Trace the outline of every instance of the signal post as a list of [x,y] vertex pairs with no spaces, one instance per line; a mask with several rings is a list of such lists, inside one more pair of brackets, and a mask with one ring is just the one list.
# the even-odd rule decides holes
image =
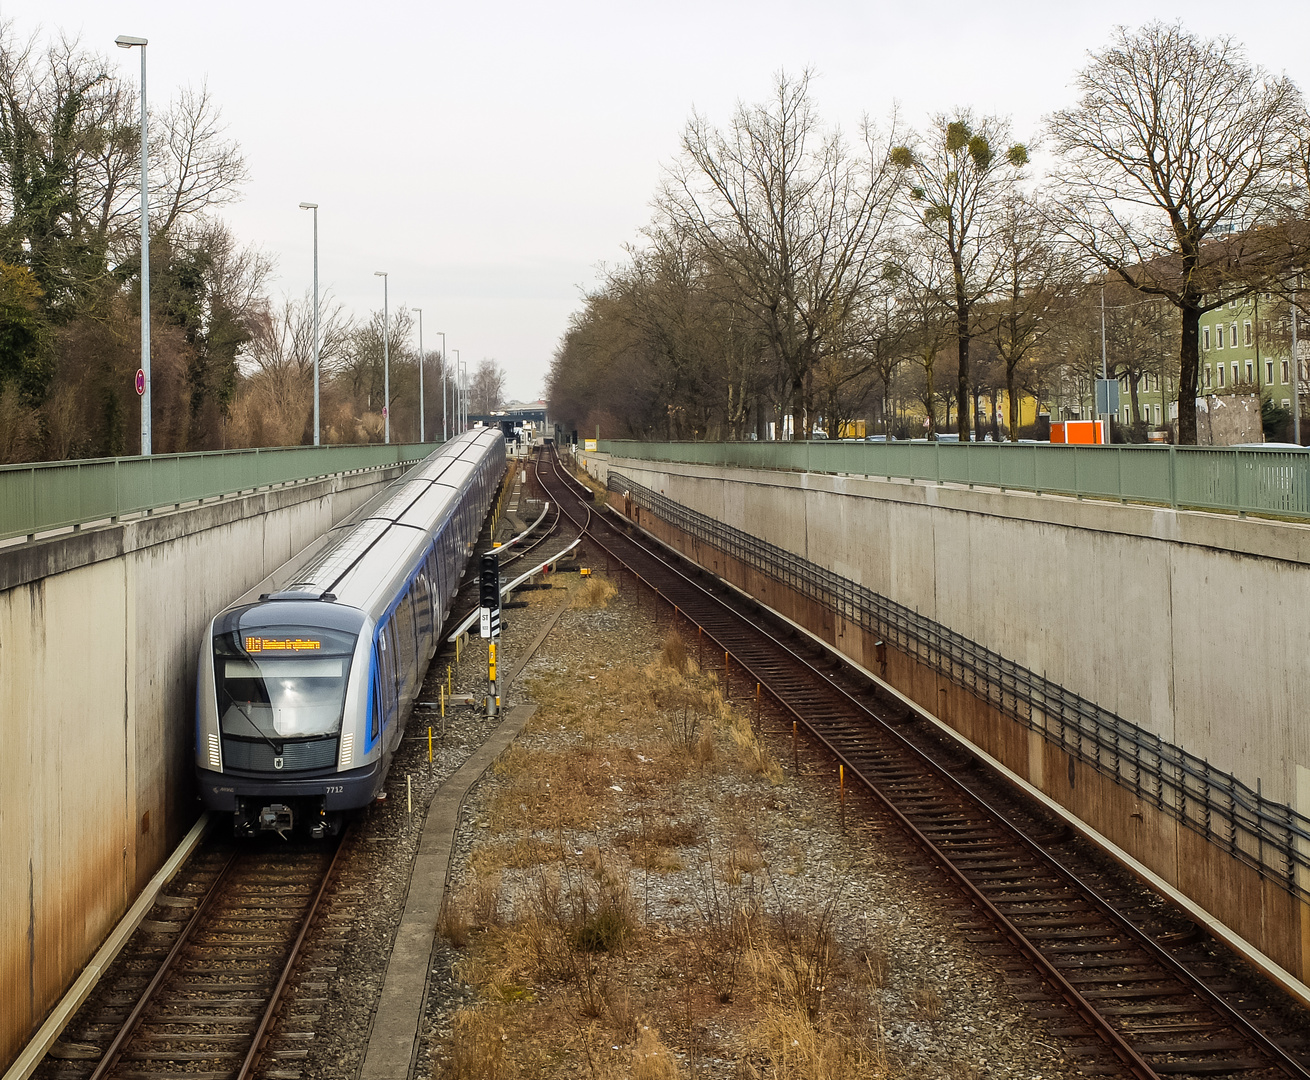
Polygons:
[[488,677],[489,687],[486,716],[491,717],[498,715],[500,706],[497,682],[497,645],[500,634],[500,577],[498,556],[492,551],[481,554],[479,576],[480,628],[481,637],[488,640]]

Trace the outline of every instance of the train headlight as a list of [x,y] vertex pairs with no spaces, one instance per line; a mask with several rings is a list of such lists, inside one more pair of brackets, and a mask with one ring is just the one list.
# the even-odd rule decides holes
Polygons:
[[354,732],[345,732],[342,737],[340,751],[340,767],[347,768],[351,766],[353,759]]
[[221,759],[219,735],[215,732],[208,733],[208,758],[210,767],[217,771],[221,771]]

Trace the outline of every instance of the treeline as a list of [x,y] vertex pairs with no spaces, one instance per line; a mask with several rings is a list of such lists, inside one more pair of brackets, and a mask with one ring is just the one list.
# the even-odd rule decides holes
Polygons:
[[[65,39],[43,48],[0,27],[0,463],[139,453],[141,421],[133,377],[140,364],[140,88],[112,73],[105,58]],[[237,197],[249,174],[238,145],[224,131],[218,105],[203,85],[149,115],[149,153],[152,449],[159,453],[313,441],[313,304],[308,297],[273,302],[266,293],[273,261],[255,246],[242,243],[215,212]],[[380,442],[384,428],[382,312],[354,319],[329,297],[321,305],[321,421],[323,442]],[[392,441],[418,439],[418,361],[411,314],[404,307],[392,312],[389,332]],[[443,357],[426,353],[426,434],[439,437],[442,429]]]
[[1078,104],[1049,117],[1039,144],[1051,161],[1036,177],[1034,144],[1015,139],[1006,120],[962,108],[909,131],[896,116],[883,128],[866,121],[852,142],[816,115],[807,75],[778,78],[770,101],[738,108],[725,130],[693,114],[656,198],[653,221],[573,317],[555,355],[548,384],[552,415],[586,434],[663,439],[805,437],[820,420],[831,438],[857,417],[900,436],[989,427],[1000,437],[1020,438],[1019,399],[1076,407],[1089,398],[1102,364],[1102,320],[1108,374],[1128,378],[1135,419],[1140,417],[1137,386],[1161,385],[1178,404],[1177,439],[1195,443],[1199,319],[1204,313],[1259,289],[1295,298],[1296,274],[1305,263],[1306,182],[1310,171],[1310,126],[1298,87],[1249,63],[1234,41],[1197,39],[1178,25],[1153,24],[1134,32],[1125,29],[1078,74]]

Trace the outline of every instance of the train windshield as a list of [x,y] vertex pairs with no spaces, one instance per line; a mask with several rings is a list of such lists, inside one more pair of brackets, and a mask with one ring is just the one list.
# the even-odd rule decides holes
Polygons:
[[348,672],[357,637],[351,633],[324,628],[281,626],[216,634],[214,641],[215,671],[221,729],[227,735],[251,739],[285,739],[337,734],[342,719]]

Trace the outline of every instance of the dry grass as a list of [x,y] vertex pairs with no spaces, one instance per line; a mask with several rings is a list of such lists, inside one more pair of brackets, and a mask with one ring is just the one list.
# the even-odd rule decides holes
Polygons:
[[[792,910],[781,896],[769,858],[787,863],[778,873],[807,874],[804,848],[769,856],[756,831],[777,798],[764,793],[785,778],[749,720],[724,700],[717,679],[699,672],[681,637],[670,630],[651,663],[603,667],[603,657],[531,680],[530,691],[539,706],[528,731],[550,736],[546,744],[515,744],[495,765],[497,784],[471,857],[472,877],[443,910],[441,931],[463,951],[457,974],[478,989],[483,1005],[459,1013],[443,1077],[489,1080],[531,1075],[584,1075],[592,1079],[674,1080],[707,1055],[735,1059],[739,1076],[780,1080],[834,1080],[891,1075],[882,1034],[854,1019],[871,1013],[870,998],[890,980],[889,941],[878,934],[847,960],[836,944],[832,926],[836,897],[815,911]],[[685,872],[681,923],[647,923],[652,875]],[[602,606],[614,593],[608,582],[594,578],[577,586],[573,606]],[[713,796],[715,780],[734,779],[732,794]],[[707,1019],[731,1035],[708,1036]],[[919,1015],[931,1015],[916,993]]]
[[478,874],[485,874],[506,869],[521,869],[554,861],[560,857],[560,850],[558,845],[539,838],[528,836],[520,836],[510,840],[495,840],[475,847],[471,856],[471,865]]
[[537,588],[519,592],[514,595],[514,600],[526,602],[529,607],[546,606],[553,608],[561,602],[561,598],[559,594],[567,591],[567,585],[554,584],[544,588]]
[[676,630],[670,629],[665,638],[660,655],[659,662],[662,666],[681,675],[687,674],[689,660],[685,643],[682,637]]
[[632,1049],[632,1057],[630,1069],[631,1080],[677,1080],[678,1073],[676,1061],[661,1040],[659,1032],[646,1021],[640,1025],[635,1043]]
[[775,1008],[770,1010],[749,1030],[746,1075],[761,1080],[872,1080],[892,1075],[885,1044],[877,1030],[864,1035],[838,1031],[829,1021],[814,1025],[802,1010]]
[[570,608],[574,610],[588,610],[603,609],[611,598],[617,594],[617,587],[606,578],[590,575],[581,580],[579,584],[572,592]]
[[912,998],[916,1007],[924,1018],[931,1020],[937,1020],[942,1017],[944,1009],[944,1003],[941,995],[937,988],[925,980],[920,982],[915,988],[912,994]]
[[507,1080],[518,1073],[506,1060],[506,1043],[508,1039],[501,1010],[480,1007],[473,1009],[461,1009],[454,1015],[450,1055],[441,1075],[449,1080]]

